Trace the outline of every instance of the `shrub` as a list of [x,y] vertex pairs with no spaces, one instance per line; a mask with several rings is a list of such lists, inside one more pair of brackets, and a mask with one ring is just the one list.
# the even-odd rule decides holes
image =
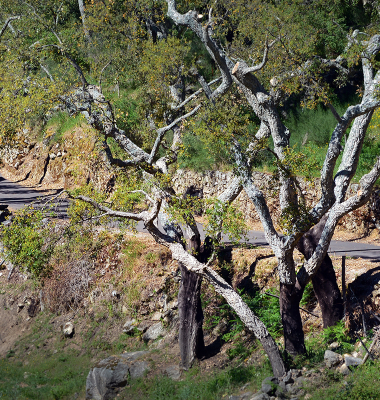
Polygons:
[[19,266],[25,271],[31,273],[33,277],[38,278],[48,275],[50,271],[49,260],[53,252],[57,237],[55,233],[53,224],[44,219],[43,211],[35,210],[31,207],[27,207],[17,212],[14,217],[11,224],[2,228],[0,235],[3,244],[8,258],[14,265]]

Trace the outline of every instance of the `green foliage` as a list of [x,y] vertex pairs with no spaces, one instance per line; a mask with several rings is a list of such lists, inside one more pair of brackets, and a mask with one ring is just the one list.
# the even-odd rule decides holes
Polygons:
[[124,392],[120,393],[120,399],[149,400],[191,400],[195,399],[204,400],[217,400],[221,398],[226,394],[235,390],[245,383],[249,383],[252,391],[256,391],[261,387],[261,382],[270,372],[269,363],[265,363],[262,367],[255,366],[247,366],[234,367],[212,374],[206,374],[193,367],[191,372],[185,374],[183,379],[176,382],[167,377],[159,376],[148,379],[146,378],[132,381],[130,387],[126,388]]
[[207,221],[204,227],[206,235],[211,237],[215,245],[219,244],[221,238],[219,236],[220,233],[228,236],[231,241],[237,243],[242,239],[246,239],[247,227],[242,213],[235,205],[223,203],[217,199],[207,199],[205,203],[206,207],[205,216],[206,214]]
[[304,290],[302,298],[299,305],[306,306],[314,299],[315,299],[315,295],[313,287],[312,282],[309,282],[306,286]]
[[72,117],[67,113],[63,112],[59,112],[51,117],[46,124],[44,128],[45,138],[50,138],[50,144],[62,141],[62,134],[70,130],[72,130],[76,127],[81,125],[84,121],[84,117],[80,114],[76,116]]
[[12,223],[2,228],[0,236],[10,261],[24,270],[31,273],[34,278],[41,278],[49,274],[49,261],[54,249],[57,238],[52,230],[52,224],[43,221],[44,217],[43,211],[35,210],[31,207],[27,207],[17,212],[13,218]]
[[345,379],[345,383],[341,377],[336,383],[336,379],[328,380],[322,388],[314,388],[311,399],[313,400],[317,400],[322,398],[328,400],[375,400],[380,398],[380,381],[378,372],[380,367],[380,362],[378,361],[365,363],[365,365],[357,368],[355,372]]
[[[280,308],[278,299],[264,294],[258,291],[251,295],[241,292],[240,294],[245,302],[249,307],[260,319],[265,325],[272,336],[276,338],[280,336],[282,332],[282,325],[280,313]],[[229,322],[228,331],[221,336],[222,340],[225,342],[229,342],[238,339],[241,332],[245,329],[244,325],[236,314],[225,301],[221,299],[222,304],[217,309],[217,313],[212,315],[210,319],[205,322],[205,328],[212,329],[218,325],[223,319]],[[242,352],[242,348],[238,343],[230,355],[237,355],[242,354],[242,357],[246,357],[247,352]]]
[[351,340],[349,336],[348,335],[348,330],[345,326],[345,325],[344,321],[339,321],[337,324],[331,327],[326,328],[323,332],[322,337],[325,343],[330,343],[336,341],[340,343],[345,342],[350,342]]

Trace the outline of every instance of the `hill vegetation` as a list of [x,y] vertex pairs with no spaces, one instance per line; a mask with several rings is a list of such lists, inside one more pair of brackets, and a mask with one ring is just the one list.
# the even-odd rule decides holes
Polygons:
[[[312,287],[320,307],[323,327],[332,329],[344,316],[343,300],[347,287],[340,288],[328,249],[339,220],[368,202],[380,175],[379,140],[380,32],[378,2],[355,3],[348,0],[280,2],[225,0],[213,4],[203,1],[112,1],[39,0],[31,4],[22,0],[11,3],[0,0],[0,136],[3,147],[27,142],[31,135],[39,136],[45,150],[41,179],[49,172],[50,159],[62,171],[66,187],[80,186],[64,192],[72,199],[70,224],[55,224],[43,214],[24,210],[1,233],[8,259],[35,278],[52,303],[58,294],[67,300],[50,306],[55,313],[80,308],[84,293],[95,279],[105,279],[106,267],[99,277],[88,270],[88,265],[107,249],[107,234],[92,231],[95,224],[105,225],[116,220],[120,227],[141,223],[163,250],[144,259],[156,279],[169,258],[176,262],[181,276],[178,291],[178,336],[182,370],[187,370],[206,355],[205,285],[210,285],[217,295],[214,305],[228,330],[220,336],[226,343],[240,332],[254,334],[268,357],[275,378],[285,380],[289,368],[313,353],[305,337],[307,326],[301,316],[300,305]],[[253,259],[243,267],[249,286],[239,288],[220,237],[227,233],[237,247],[246,228],[241,214],[233,203],[243,190],[254,206],[276,260],[270,267],[278,288],[279,306],[256,287],[246,266],[256,264]],[[218,198],[207,200],[190,192],[176,193],[173,176],[180,167],[231,171],[229,182]],[[126,242],[123,230],[114,243],[131,258],[131,265],[121,267],[127,277],[123,282],[130,289],[124,296],[131,304],[147,282],[139,282],[135,262],[145,245]],[[272,172],[266,194],[278,202],[276,213],[268,208],[269,201],[251,174],[256,169]],[[299,177],[319,187],[320,196],[309,205]],[[68,142],[74,125],[80,132],[69,159],[59,147]],[[201,210],[205,210],[207,237],[203,242],[195,219]],[[245,354],[244,344],[237,342],[230,354]],[[106,185],[95,185],[91,178],[102,181],[105,168],[109,172]],[[228,387],[234,380],[232,373],[221,378]],[[357,190],[349,191],[350,182],[358,182]],[[87,167],[78,169],[75,158]],[[116,254],[111,248],[108,262]],[[79,126],[83,117],[88,125]],[[277,342],[281,331],[283,344]],[[344,337],[342,324],[337,328]],[[21,168],[17,160],[13,168]],[[179,384],[178,391],[187,390]]]

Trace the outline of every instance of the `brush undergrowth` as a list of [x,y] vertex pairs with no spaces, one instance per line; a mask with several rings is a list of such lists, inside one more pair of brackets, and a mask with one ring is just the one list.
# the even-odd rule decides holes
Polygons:
[[177,382],[162,376],[157,376],[151,379],[140,379],[132,383],[130,387],[120,394],[120,399],[149,400],[217,400],[230,393],[242,385],[249,382],[249,389],[256,391],[260,388],[262,380],[272,372],[268,361],[262,366],[238,366],[219,371],[215,373],[205,375],[199,368],[195,367],[185,375],[183,380]]

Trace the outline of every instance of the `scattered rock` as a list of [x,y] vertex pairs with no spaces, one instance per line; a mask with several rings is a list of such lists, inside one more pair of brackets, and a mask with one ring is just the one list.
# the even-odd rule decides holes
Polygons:
[[155,340],[164,335],[165,331],[163,327],[161,322],[158,322],[150,327],[143,335],[142,337],[145,342],[147,342],[150,340]]
[[151,320],[154,321],[160,321],[161,319],[162,317],[163,319],[163,314],[160,312],[156,312],[152,315]]
[[332,343],[328,346],[330,350],[334,351],[335,350],[339,348],[340,346],[341,345],[337,342],[334,342]]
[[163,372],[170,378],[173,380],[179,380],[181,375],[181,371],[178,365],[171,365],[167,367],[166,367]]
[[257,393],[249,400],[270,400],[270,396],[268,394],[264,393]]
[[345,364],[347,367],[352,366],[357,366],[361,364],[362,364],[363,360],[360,358],[354,357],[347,355],[344,356],[345,362]]
[[290,371],[288,371],[284,377],[283,376],[282,381],[286,384],[293,383],[294,381],[292,377],[292,372]]
[[221,335],[227,331],[228,327],[228,322],[224,319],[223,318],[213,330],[213,332],[212,332],[214,336],[218,336]]
[[178,307],[178,300],[174,300],[169,302],[165,305],[164,310],[164,311],[177,309]]
[[141,322],[137,327],[137,328],[139,331],[144,333],[145,332],[152,326],[152,322],[147,320],[145,320]]
[[338,370],[341,374],[347,376],[345,375],[349,375],[351,371],[350,370],[347,366],[348,365],[344,364],[338,368]]
[[127,384],[130,379],[142,377],[148,369],[148,363],[137,360],[149,352],[143,351],[138,351],[136,352],[126,353],[116,356],[112,356],[101,361],[92,368],[87,376],[86,385],[86,399],[99,400],[107,400],[112,399],[117,396],[118,391]]
[[72,337],[74,334],[74,326],[72,322],[67,322],[63,327],[62,331],[65,337]]
[[22,303],[18,303],[17,307],[17,311],[18,313],[24,308],[24,304]]
[[278,379],[274,377],[268,377],[264,379],[262,383],[261,389],[263,393],[267,393],[268,395],[272,395],[274,394],[276,390],[276,386],[278,385]]
[[330,368],[335,366],[341,363],[342,359],[343,359],[341,355],[330,350],[326,350],[324,355],[324,359],[327,367]]
[[37,314],[38,310],[38,301],[34,300],[35,299],[30,299],[30,303],[27,309],[28,315],[28,316],[32,318],[33,317]]
[[132,333],[136,327],[137,322],[136,319],[131,319],[126,322],[123,327],[123,332],[126,333]]

